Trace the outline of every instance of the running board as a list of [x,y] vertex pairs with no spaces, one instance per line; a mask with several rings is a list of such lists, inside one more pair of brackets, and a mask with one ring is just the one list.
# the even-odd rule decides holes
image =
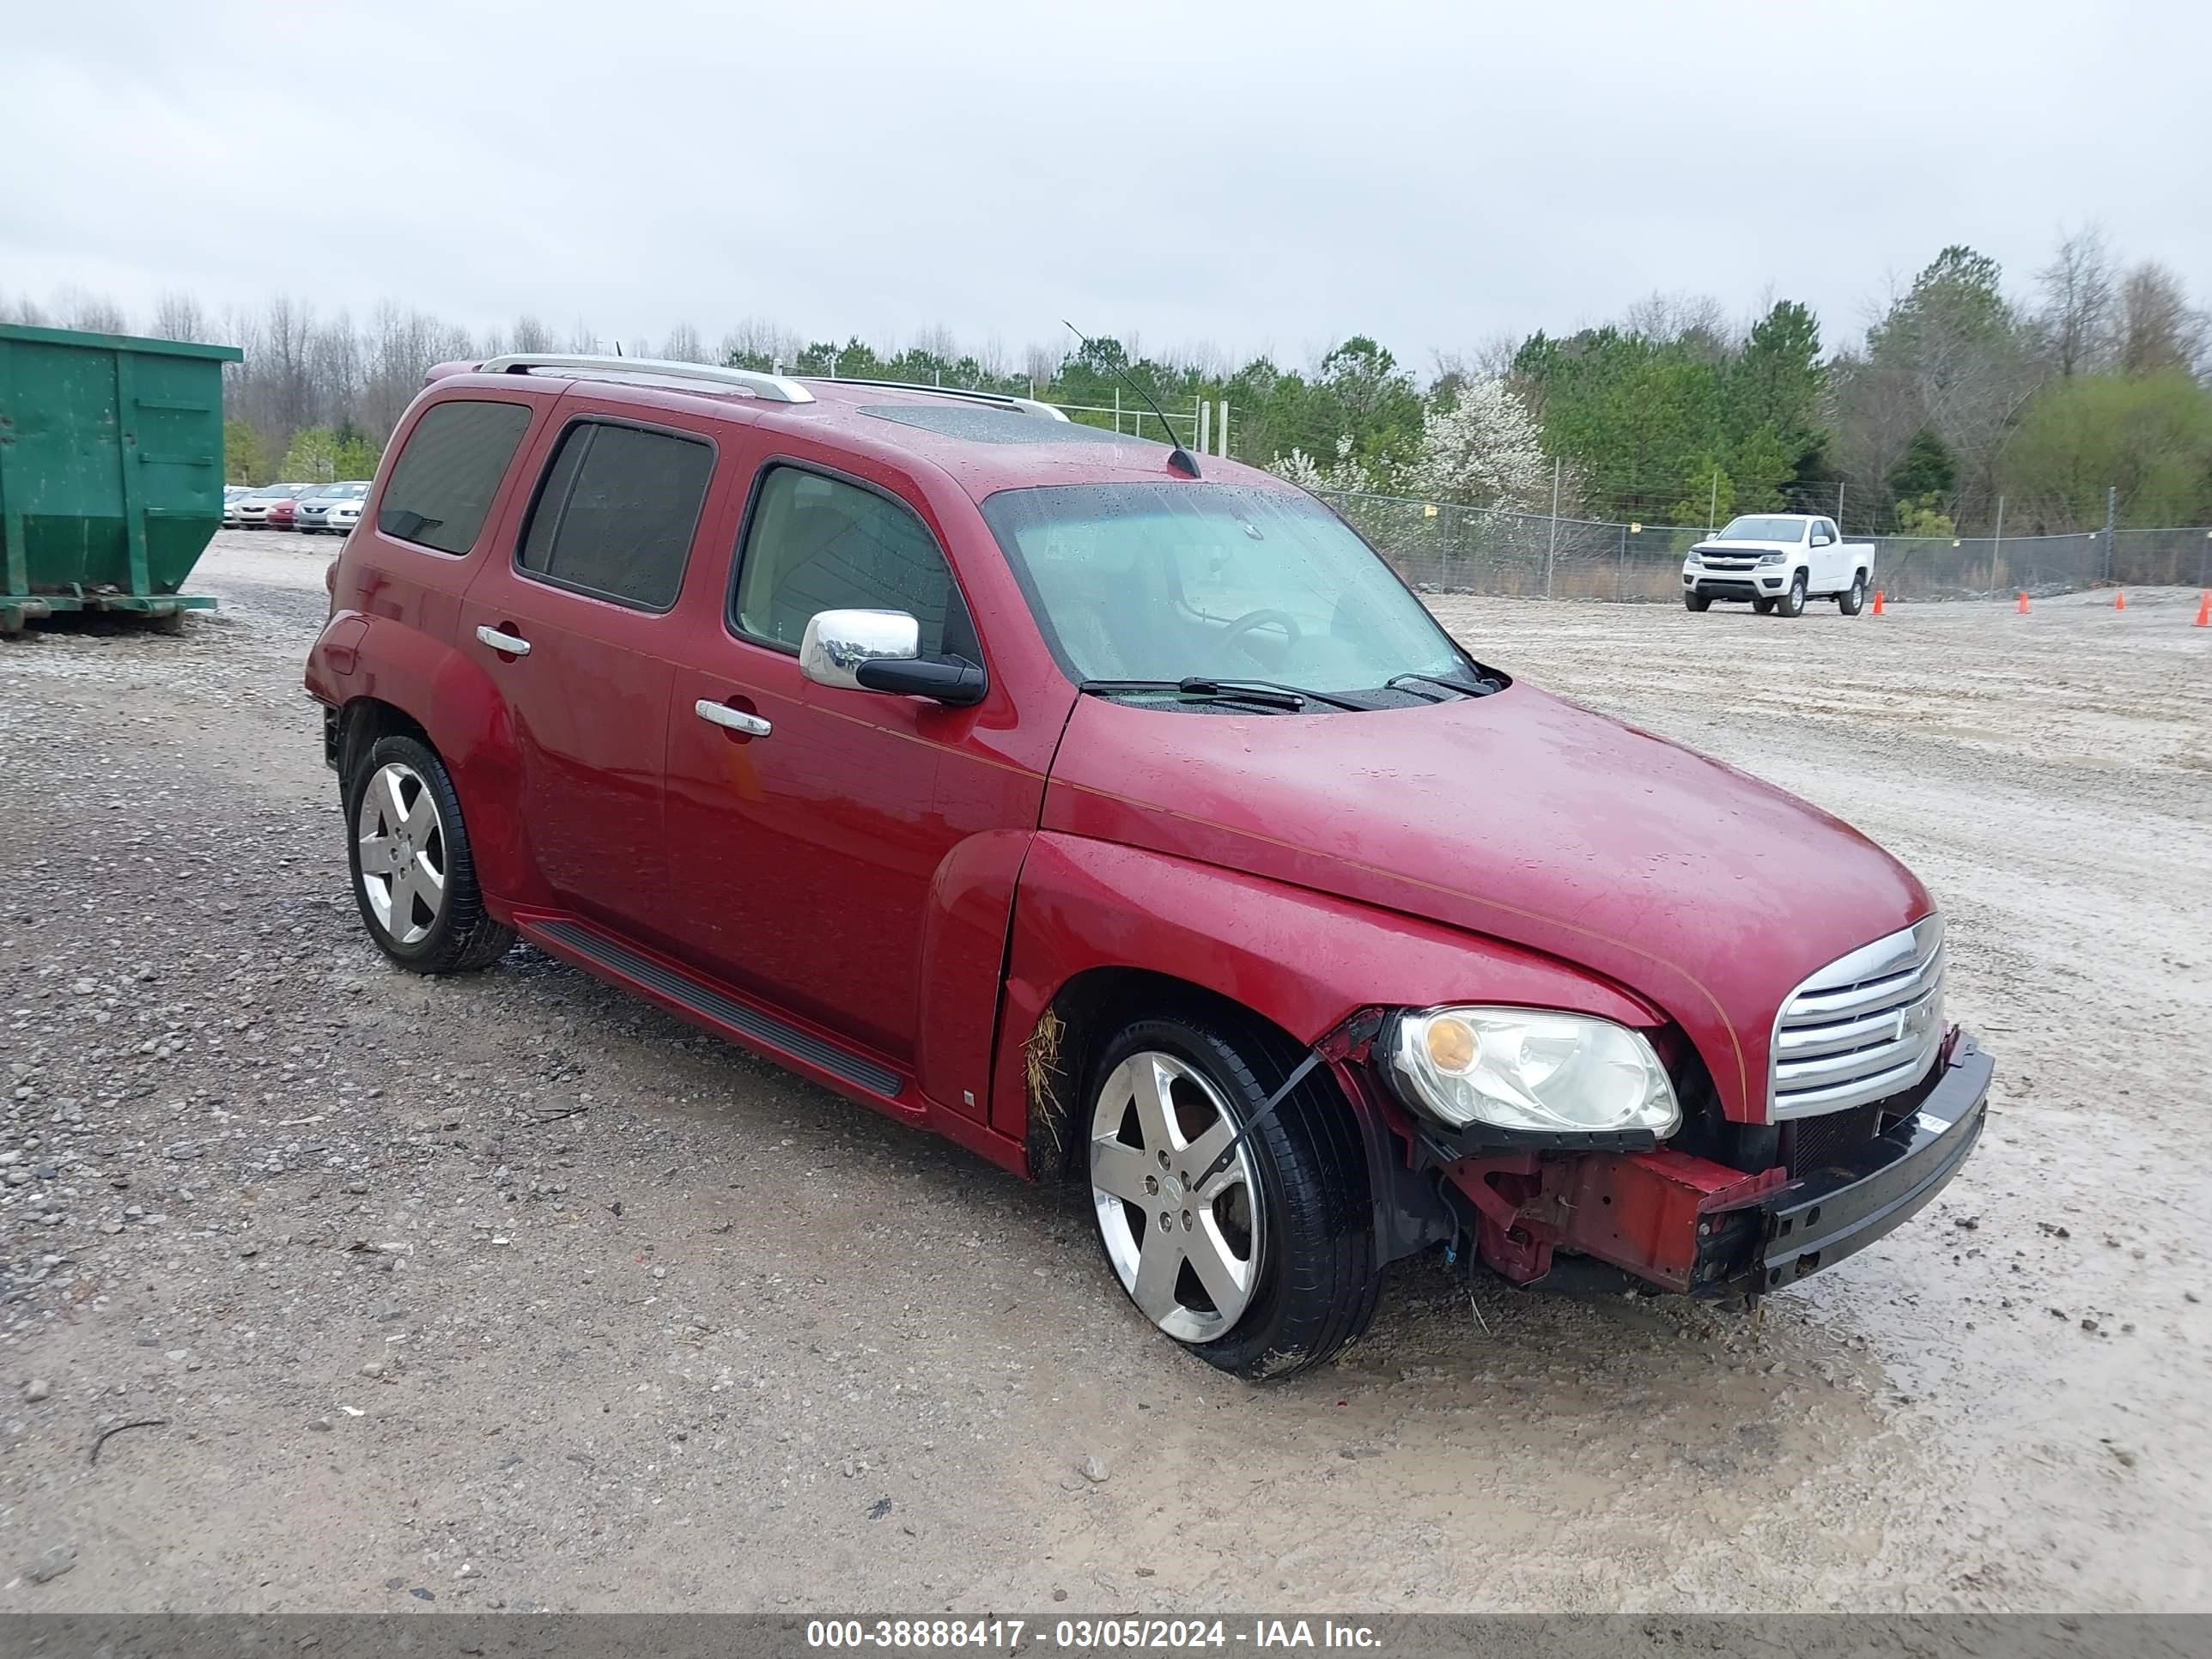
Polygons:
[[707,1021],[731,1030],[766,1048],[791,1055],[858,1089],[894,1103],[901,1102],[902,1079],[889,1069],[773,1015],[758,1011],[573,921],[532,918],[522,928],[681,1006]]

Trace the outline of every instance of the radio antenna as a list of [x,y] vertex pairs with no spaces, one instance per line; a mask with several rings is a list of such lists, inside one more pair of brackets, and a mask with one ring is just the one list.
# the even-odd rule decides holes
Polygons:
[[[1167,433],[1171,449],[1168,465],[1194,480],[1201,476],[1197,462],[1181,444],[1170,422],[1150,392],[1133,377],[1122,365],[1117,363],[1112,366],[1121,379],[1132,388],[1155,415]],[[1075,335],[1085,353],[1090,350],[1093,342],[1072,323],[1062,319]]]

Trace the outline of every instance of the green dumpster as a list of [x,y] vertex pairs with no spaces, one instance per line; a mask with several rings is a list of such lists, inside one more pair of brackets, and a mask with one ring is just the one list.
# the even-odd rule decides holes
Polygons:
[[215,602],[178,592],[222,520],[223,494],[222,365],[243,356],[236,348],[0,324],[0,633],[18,630],[26,619],[68,610],[118,610],[167,617]]

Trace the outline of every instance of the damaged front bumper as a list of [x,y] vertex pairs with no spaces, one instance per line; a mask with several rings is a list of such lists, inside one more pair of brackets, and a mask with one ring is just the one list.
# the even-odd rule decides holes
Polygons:
[[1482,1260],[1515,1283],[1532,1283],[1547,1273],[1559,1249],[1592,1256],[1668,1290],[1696,1295],[1756,1294],[1784,1287],[1876,1242],[1923,1207],[1954,1176],[1982,1134],[1994,1064],[1970,1036],[1954,1030],[1931,1084],[1914,1107],[1862,1145],[1820,1168],[1793,1177],[1780,1167],[1753,1173],[1673,1150],[1559,1159],[1530,1155],[1461,1159],[1445,1171],[1475,1211],[1478,1249]]
[[1848,1256],[1883,1237],[1923,1208],[1954,1176],[1983,1133],[1994,1061],[1961,1031],[1955,1036],[1935,1085],[1914,1111],[1828,1170],[1786,1188],[1762,1207],[1768,1224],[1749,1272],[1755,1290],[1774,1290]]

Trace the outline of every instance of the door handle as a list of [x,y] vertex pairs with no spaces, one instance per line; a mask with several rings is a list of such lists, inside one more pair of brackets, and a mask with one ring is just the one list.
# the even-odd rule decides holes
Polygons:
[[480,642],[502,653],[519,657],[529,655],[532,647],[526,640],[489,625],[478,625],[474,633]]
[[724,703],[701,698],[695,704],[695,711],[700,718],[733,732],[753,737],[765,738],[770,734],[772,728],[769,721],[757,715],[732,708]]

